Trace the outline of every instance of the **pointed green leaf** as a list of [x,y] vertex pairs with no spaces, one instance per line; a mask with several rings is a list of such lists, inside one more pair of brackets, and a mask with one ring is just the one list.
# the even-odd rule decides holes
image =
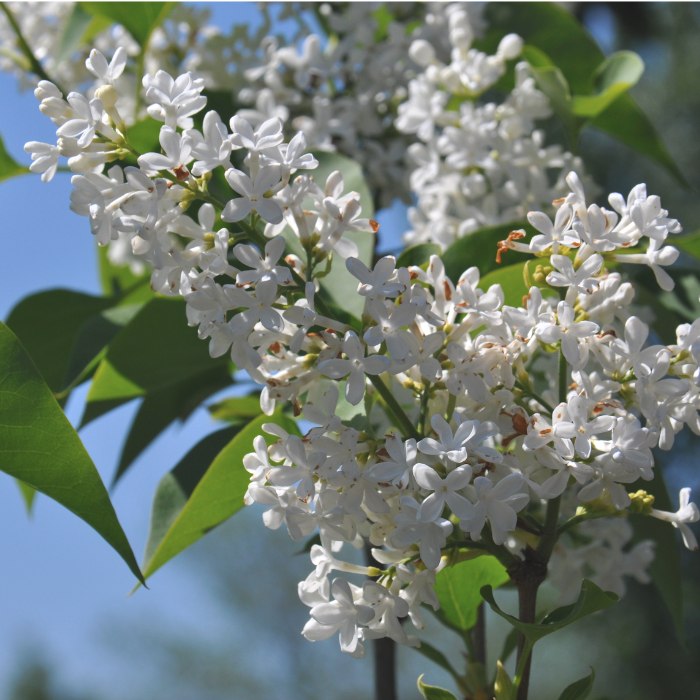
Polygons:
[[54,289],[37,293],[23,299],[14,307],[7,319],[7,325],[20,340],[51,390],[56,393],[62,391],[70,381],[69,372],[78,334],[85,323],[115,303],[108,299],[63,289]]
[[[209,531],[229,518],[243,507],[243,498],[250,481],[250,476],[243,466],[243,457],[254,450],[253,443],[257,435],[262,435],[270,445],[277,439],[263,432],[262,425],[268,422],[276,422],[289,432],[297,432],[295,423],[278,411],[273,417],[261,416],[250,423],[235,436],[214,458],[199,479],[186,502],[172,519],[172,523],[161,537],[162,527],[149,540],[144,566],[144,576],[148,578],[163,565],[198,540]],[[201,465],[192,469],[201,470]]]
[[594,77],[594,95],[576,95],[573,99],[573,111],[577,116],[592,118],[597,116],[607,109],[614,101],[638,82],[644,71],[644,64],[641,58],[635,53],[631,51],[620,51],[607,58],[596,70]]
[[540,624],[524,623],[512,616],[502,611],[495,601],[491,585],[484,586],[481,590],[481,595],[495,613],[499,615],[520,631],[533,643],[542,638],[565,627],[579,619],[615,604],[620,600],[615,593],[603,591],[590,580],[584,579],[579,597],[576,603],[556,609],[546,617]]
[[[233,383],[231,376],[226,367],[219,365],[206,372],[169,387],[151,392],[144,399],[133,421],[126,439],[112,484],[113,487],[141,453],[171,424],[177,420],[184,421],[205,399]],[[261,414],[258,401],[256,415]]]
[[598,116],[591,120],[591,126],[609,134],[635,151],[658,163],[667,169],[681,185],[688,188],[688,182],[664,144],[655,127],[649,118],[629,94],[623,94]]
[[505,568],[494,556],[483,556],[446,567],[437,574],[436,579],[435,590],[440,601],[440,608],[437,612],[440,620],[454,629],[464,632],[472,628],[476,622],[478,605],[483,601],[480,591],[486,584],[495,588],[510,580]]
[[590,694],[592,690],[595,678],[595,672],[591,667],[591,674],[569,685],[562,693],[559,698],[559,700],[585,700]]
[[431,686],[424,684],[422,680],[425,675],[421,675],[417,682],[418,688],[423,696],[428,700],[458,700],[450,691],[439,687]]
[[261,414],[259,395],[255,394],[256,395],[228,398],[223,400],[208,407],[210,414],[217,420],[232,422],[238,422],[244,419],[253,419]]
[[15,479],[21,494],[28,515],[31,515],[36,494],[36,490],[19,479]]
[[510,700],[512,688],[512,682],[500,659],[497,662],[497,672],[494,684],[495,700]]
[[459,675],[447,658],[442,652],[423,640],[422,639],[419,647],[414,647],[416,651],[420,653],[451,674],[455,680],[461,680]]
[[163,22],[174,6],[175,2],[81,2],[81,7],[88,13],[105,17],[125,27],[136,41],[144,48],[146,47],[152,31]]
[[128,399],[144,395],[151,391],[163,389],[210,370],[217,365],[228,365],[230,361],[225,357],[213,359],[209,356],[208,343],[199,339],[195,328],[188,326],[185,311],[185,302],[180,298],[153,297],[119,333],[109,345],[106,355],[98,367],[88,397],[88,402]]
[[10,475],[52,498],[87,522],[120,554],[137,578],[143,581],[137,562],[118,520],[106,490],[94,465],[79,438],[20,342],[7,326],[0,323],[0,470]]
[[28,168],[16,162],[7,151],[4,145],[2,138],[0,136],[0,181],[19,175],[26,174],[30,172]]

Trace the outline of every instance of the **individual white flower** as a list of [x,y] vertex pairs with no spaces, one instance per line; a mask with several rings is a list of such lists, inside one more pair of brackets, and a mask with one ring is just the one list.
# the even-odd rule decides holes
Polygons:
[[393,281],[396,261],[393,256],[384,256],[375,264],[373,272],[357,258],[348,258],[345,263],[349,272],[360,281],[356,292],[364,297],[372,297],[380,299],[396,296],[403,291],[404,285],[397,281]]
[[391,364],[390,358],[380,355],[369,355],[365,357],[358,336],[352,331],[348,331],[345,335],[342,347],[347,359],[331,359],[320,363],[318,368],[321,373],[333,379],[340,379],[349,375],[346,386],[345,396],[350,405],[356,405],[362,400],[365,390],[365,374],[378,375],[388,370]]
[[270,240],[265,246],[265,258],[263,259],[258,250],[251,245],[237,244],[232,251],[238,260],[251,269],[239,272],[236,278],[237,284],[241,286],[248,286],[256,283],[266,277],[274,277],[279,285],[289,285],[293,283],[291,271],[286,267],[279,266],[277,263],[284,252],[286,243],[284,238],[280,236]]
[[24,148],[25,152],[30,153],[32,161],[29,170],[35,173],[41,173],[41,178],[42,182],[49,182],[54,176],[57,170],[59,151],[55,145],[32,141],[25,144]]
[[165,125],[160,128],[159,141],[166,154],[148,153],[139,156],[138,163],[141,168],[150,174],[156,174],[161,170],[169,170],[173,171],[178,180],[187,180],[189,176],[187,165],[192,159],[190,141],[170,127]]
[[392,359],[403,360],[408,354],[409,348],[399,330],[412,323],[416,315],[416,309],[411,304],[402,304],[398,306],[391,305],[391,314],[384,301],[374,298],[368,298],[367,307],[370,315],[377,324],[368,329],[363,336],[366,343],[370,346],[376,347],[385,342]]
[[373,581],[365,581],[363,588],[362,601],[370,606],[375,612],[375,616],[367,628],[362,630],[362,636],[363,640],[388,637],[397,643],[404,644],[408,643],[408,637],[400,622],[400,618],[407,617],[409,610],[408,603],[402,597],[392,594],[385,586]]
[[517,512],[523,509],[529,502],[529,496],[522,492],[527,485],[522,475],[514,473],[509,475],[494,485],[490,479],[479,475],[474,481],[474,485],[477,501],[474,505],[474,514],[472,518],[460,520],[460,529],[469,532],[472,539],[478,540],[487,518],[491,526],[491,531],[494,543],[499,545],[505,542],[509,532],[515,530],[517,522]]
[[439,610],[440,604],[434,588],[435,582],[435,570],[427,569],[421,572],[411,571],[405,564],[398,564],[396,568],[397,578],[403,583],[408,583],[408,586],[400,591],[399,595],[407,601],[409,608],[408,614],[414,626],[418,629],[424,629],[425,625],[422,615],[422,604],[429,605],[435,610]]
[[460,467],[449,473],[444,480],[431,466],[423,464],[416,464],[413,468],[413,473],[418,485],[422,488],[433,492],[423,500],[418,510],[417,519],[422,522],[433,522],[441,516],[446,502],[455,515],[461,519],[471,519],[474,515],[474,508],[471,502],[457,492],[465,488],[471,480],[472,470],[470,466]]
[[590,456],[592,447],[591,440],[594,435],[610,431],[615,423],[615,418],[611,416],[599,416],[590,421],[587,402],[583,396],[575,395],[569,399],[567,404],[562,403],[555,410],[555,414],[560,418],[553,428],[553,432],[556,437],[573,440],[575,451],[584,460]]
[[276,118],[269,119],[263,123],[255,130],[246,120],[239,116],[234,116],[230,121],[230,126],[232,131],[231,140],[234,146],[241,148],[245,148],[252,152],[255,152],[278,146],[284,141],[284,136],[282,132],[282,122]]
[[400,489],[407,489],[413,480],[413,467],[416,463],[417,457],[417,451],[416,440],[412,438],[403,441],[393,433],[388,433],[385,437],[384,449],[386,454],[380,454],[382,460],[373,465],[370,470],[370,474],[377,482],[396,485]]
[[565,301],[560,301],[557,307],[556,319],[550,314],[542,314],[535,330],[537,337],[544,342],[550,344],[560,341],[562,350],[567,361],[576,369],[582,368],[587,360],[587,351],[583,351],[580,345],[580,341],[597,333],[599,329],[598,325],[589,321],[574,322],[575,314],[574,309]]
[[678,249],[672,246],[663,246],[662,242],[656,239],[651,239],[648,247],[645,253],[641,254],[616,255],[612,258],[618,262],[634,264],[645,264],[649,266],[655,274],[656,280],[660,287],[665,291],[672,291],[674,287],[674,283],[673,278],[662,268],[671,265],[678,259],[679,253]]
[[557,254],[560,246],[571,247],[577,247],[580,242],[577,234],[571,228],[573,220],[573,211],[570,205],[564,204],[557,210],[554,224],[547,215],[541,212],[530,212],[527,216],[529,223],[540,232],[531,239],[529,246],[530,252],[543,252],[551,246],[553,254]]
[[290,436],[285,442],[285,450],[288,456],[293,462],[295,466],[289,466],[283,465],[272,468],[268,473],[268,479],[273,486],[288,487],[297,484],[296,491],[297,498],[302,501],[309,502],[315,494],[315,479],[321,477],[326,479],[332,470],[325,467],[326,455],[318,451],[313,451],[307,454],[305,447],[300,438],[296,436]]
[[685,546],[690,550],[698,550],[698,545],[696,537],[688,525],[700,520],[700,511],[695,503],[690,501],[691,489],[686,487],[680,490],[679,497],[679,510],[674,513],[652,509],[652,516],[664,521],[670,522],[681,532]]
[[95,98],[89,101],[81,94],[73,92],[68,95],[67,100],[76,116],[62,124],[57,131],[57,135],[63,137],[73,137],[77,139],[78,146],[84,149],[93,141],[98,125],[101,130],[105,130],[101,122],[104,109],[101,100]]
[[193,157],[197,159],[191,170],[195,177],[200,177],[204,174],[212,171],[217,167],[222,166],[225,170],[231,167],[230,160],[232,145],[226,127],[221,120],[217,112],[212,110],[207,112],[203,120],[203,134],[194,129],[186,130],[183,135],[189,142]]
[[163,70],[158,70],[155,76],[144,75],[142,81],[143,86],[146,90],[146,97],[152,104],[147,107],[148,115],[172,128],[190,129],[194,125],[190,115],[194,115],[206,106],[207,97],[200,95],[205,86],[204,79],[193,79],[192,74],[188,72],[179,76],[175,79]]
[[343,652],[353,654],[364,651],[359,641],[358,625],[367,625],[375,616],[374,611],[368,606],[355,604],[352,590],[348,582],[340,578],[336,578],[331,585],[331,592],[334,598],[333,602],[316,605],[310,611],[311,619],[305,626],[302,633],[309,641],[319,641],[327,639],[339,632],[340,647]]
[[390,540],[393,546],[403,549],[419,541],[420,556],[426,567],[430,569],[437,569],[440,563],[441,550],[446,544],[446,540],[453,531],[453,524],[447,520],[440,518],[430,522],[425,522],[418,519],[419,503],[410,496],[402,496],[401,501],[401,511],[394,519],[396,527],[391,535]]
[[226,171],[225,176],[232,189],[239,193],[241,197],[229,200],[225,206],[222,215],[222,220],[229,222],[241,221],[253,211],[257,212],[264,220],[274,224],[280,223],[283,218],[282,209],[276,201],[265,196],[280,180],[280,170],[278,165],[261,167],[254,181],[242,172],[233,168]]
[[98,50],[93,48],[85,62],[86,67],[95,77],[113,85],[116,79],[120,77],[124,70],[128,56],[126,49],[120,45],[114,53],[112,59],[108,64],[103,54]]
[[566,302],[573,306],[579,293],[588,294],[598,290],[599,284],[597,280],[593,279],[603,265],[603,257],[597,254],[586,259],[576,271],[572,262],[568,257],[560,255],[551,255],[551,264],[557,269],[548,274],[546,280],[551,286],[560,287],[568,287],[566,295]]

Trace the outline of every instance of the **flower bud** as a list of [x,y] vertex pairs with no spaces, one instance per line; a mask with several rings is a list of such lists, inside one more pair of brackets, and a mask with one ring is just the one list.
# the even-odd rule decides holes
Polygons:
[[409,49],[409,57],[417,64],[422,67],[426,67],[427,66],[435,61],[435,52],[433,46],[425,40],[420,39],[412,42],[412,43]]
[[510,60],[516,58],[522,51],[524,43],[522,38],[517,35],[512,33],[505,36],[503,38],[500,42],[497,50],[497,54],[506,60]]
[[119,96],[118,92],[113,85],[104,85],[95,90],[95,97],[101,100],[105,110],[109,111],[111,109],[115,106]]

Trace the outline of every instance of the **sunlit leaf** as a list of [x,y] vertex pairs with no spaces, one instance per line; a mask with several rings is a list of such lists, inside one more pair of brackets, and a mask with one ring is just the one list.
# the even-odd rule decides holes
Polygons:
[[455,629],[464,632],[472,628],[476,622],[478,605],[483,601],[479,590],[486,585],[496,588],[508,581],[509,577],[504,566],[494,556],[481,556],[474,559],[461,562],[453,566],[445,567],[436,576],[435,590],[440,601],[440,608],[437,612],[439,619]]
[[481,278],[478,287],[485,291],[495,284],[500,284],[504,293],[505,305],[517,307],[521,307],[523,302],[523,298],[529,294],[529,289],[526,285],[524,277],[524,273],[526,262],[516,264],[502,267],[492,271]]
[[620,51],[607,58],[596,70],[594,77],[594,93],[590,95],[574,95],[573,100],[573,113],[579,116],[591,118],[600,115],[618,98],[638,82],[644,71],[644,63],[636,53],[629,51]]
[[10,155],[5,148],[2,138],[0,136],[0,181],[19,175],[25,174],[30,172],[28,168],[16,162]]
[[422,680],[425,675],[421,675],[417,682],[418,688],[423,696],[428,700],[457,700],[453,693],[440,687],[425,685]]
[[478,267],[482,276],[505,265],[513,265],[531,258],[531,255],[510,250],[504,252],[502,265],[497,262],[498,242],[507,239],[510,232],[516,230],[524,229],[526,233],[523,243],[528,241],[534,230],[527,222],[516,221],[480,229],[457,240],[440,256],[444,262],[446,274],[455,284],[462,272],[473,266]]
[[94,528],[122,557],[137,578],[143,581],[138,565],[98,473],[82,443],[27,353],[20,342],[7,326],[0,323],[0,470],[10,475],[50,497],[77,515]]
[[198,540],[209,531],[232,516],[244,506],[243,498],[250,481],[250,475],[243,466],[243,457],[253,451],[253,441],[259,435],[263,435],[269,444],[275,441],[275,437],[263,432],[262,425],[268,422],[276,422],[289,432],[296,432],[295,422],[278,411],[273,417],[261,416],[250,423],[235,436],[202,470],[202,465],[188,467],[189,472],[193,470],[199,475],[192,487],[189,497],[172,519],[172,523],[162,535],[150,535],[144,565],[144,576],[148,578],[163,565]]
[[512,682],[500,659],[497,662],[497,672],[494,685],[495,696],[496,700],[510,700],[512,686]]
[[146,47],[152,31],[163,22],[174,6],[175,2],[81,2],[81,7],[87,12],[93,15],[101,15],[125,27],[133,37],[142,47]]
[[235,397],[225,399],[207,407],[213,418],[223,421],[234,422],[238,422],[242,420],[255,418],[261,414],[259,395]]

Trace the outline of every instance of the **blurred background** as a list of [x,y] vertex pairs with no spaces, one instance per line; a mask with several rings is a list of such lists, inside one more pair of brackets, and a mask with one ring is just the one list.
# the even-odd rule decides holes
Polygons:
[[[339,651],[336,639],[311,645],[299,635],[308,611],[296,598],[296,583],[309,572],[309,561],[284,532],[264,529],[257,508],[245,509],[156,574],[147,589],[126,597],[134,582],[123,562],[87,525],[48,499],[40,496],[29,520],[12,480],[0,474],[0,559],[3,564],[0,603],[0,697],[9,700],[235,700],[246,698],[265,700],[346,700],[372,697],[372,658],[357,662]],[[643,180],[688,232],[700,229],[700,85],[700,6],[694,3],[567,3],[607,53],[628,48],[641,54],[647,70],[632,93],[656,126],[692,189],[682,189],[659,167],[599,133],[584,131],[579,151],[602,190],[624,192]],[[535,663],[532,698],[554,700],[567,684],[596,668],[595,700],[700,698],[700,556],[683,551],[686,647],[681,646],[656,590],[632,582],[625,600],[598,619],[589,618],[541,643],[535,652],[555,674]],[[96,254],[85,223],[69,211],[70,176],[60,173],[49,186],[34,175],[11,180],[0,185],[3,254],[0,259],[0,318],[4,318],[19,299],[42,288],[63,287],[99,294]],[[116,510],[137,554],[144,550],[152,496],[160,477],[215,425],[201,408],[183,426],[168,429],[140,458],[112,495]],[[19,93],[14,77],[0,73],[0,132],[10,153],[21,163],[28,160],[21,147],[29,140],[52,140],[51,123],[39,113],[32,92]],[[114,472],[122,440],[138,406],[133,402],[88,425],[80,435],[106,482]],[[425,682],[452,687],[445,673],[410,648],[399,649],[400,698],[417,699],[416,678],[426,672]],[[672,495],[683,485],[699,489],[698,440],[684,432],[665,474]],[[251,3],[198,3],[211,11],[211,22],[226,30],[234,24],[260,25],[260,11]],[[404,204],[379,212],[384,248],[394,248],[407,225]],[[428,619],[427,638],[459,664],[460,640]],[[490,666],[507,630],[489,615]],[[86,391],[75,391],[67,408],[68,417],[77,425]],[[505,591],[500,599],[507,605],[515,599]],[[275,23],[275,31],[285,32],[284,22]]]

